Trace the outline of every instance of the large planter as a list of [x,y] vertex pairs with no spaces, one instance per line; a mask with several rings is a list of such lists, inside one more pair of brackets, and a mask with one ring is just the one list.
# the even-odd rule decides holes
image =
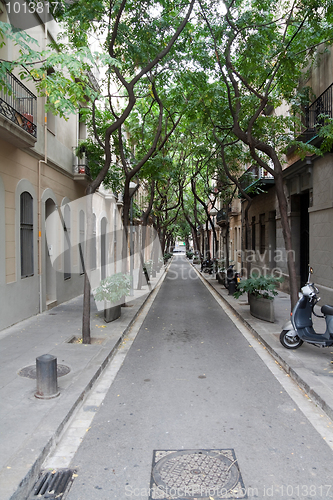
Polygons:
[[219,283],[220,284],[225,285],[225,280],[226,274],[227,273],[219,271],[221,272],[216,273],[216,277]]
[[269,299],[261,297],[258,297],[253,294],[248,294],[248,298],[250,306],[250,313],[255,317],[262,320],[270,322],[275,322],[274,309],[274,299]]
[[104,309],[104,321],[107,322],[111,322],[117,319],[121,316],[121,304],[120,304],[118,305],[117,305],[109,307],[106,306]]

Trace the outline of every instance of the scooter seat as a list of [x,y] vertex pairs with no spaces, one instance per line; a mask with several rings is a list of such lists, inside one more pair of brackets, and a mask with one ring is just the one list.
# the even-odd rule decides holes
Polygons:
[[328,305],[324,305],[321,307],[321,311],[324,315],[328,315],[333,316],[333,306]]

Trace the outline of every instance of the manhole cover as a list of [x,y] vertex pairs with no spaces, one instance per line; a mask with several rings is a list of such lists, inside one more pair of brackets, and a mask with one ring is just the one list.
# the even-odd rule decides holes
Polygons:
[[234,450],[230,449],[222,450],[181,450],[177,451],[167,450],[154,450],[149,500],[171,500],[197,499],[208,500],[212,498],[219,500],[230,498],[238,499],[247,497],[235,455]]
[[60,469],[52,471],[42,472],[41,475],[27,500],[42,499],[63,499],[68,492],[75,477],[75,469]]
[[[20,376],[32,379],[36,379],[37,378],[36,371],[36,365],[31,365],[20,370],[18,373]],[[70,368],[66,365],[58,364],[57,367],[57,376],[60,377],[66,375],[70,372]]]

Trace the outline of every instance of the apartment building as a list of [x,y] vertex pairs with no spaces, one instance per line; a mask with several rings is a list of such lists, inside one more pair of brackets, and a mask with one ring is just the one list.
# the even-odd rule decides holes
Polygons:
[[[287,153],[284,174],[289,211],[288,215],[292,231],[293,249],[299,286],[303,285],[307,279],[309,264],[314,268],[313,279],[319,288],[323,303],[333,303],[333,152],[329,151],[322,155],[309,155],[303,160],[292,150]],[[288,292],[288,274],[283,236],[273,177],[260,167],[250,167],[244,177],[244,188],[251,191],[252,202],[249,212],[249,221],[251,230],[250,241],[246,243],[244,220],[242,233],[243,251],[248,250],[250,256],[252,269],[264,273],[274,271],[286,278],[283,287]],[[332,51],[330,47],[320,58],[314,67],[308,81],[303,84],[312,87],[313,100],[304,111],[304,126],[297,138],[302,141],[319,147],[322,141],[318,134],[322,113],[333,118],[333,58]],[[243,213],[247,202],[243,201]],[[260,188],[255,195],[255,187]]]
[[[21,81],[17,73],[8,74],[7,78],[13,92],[0,91],[0,329],[43,311],[82,293],[83,289],[84,272],[79,250],[79,242],[84,246],[86,217],[84,205],[73,202],[83,197],[89,178],[89,166],[85,158],[79,159],[73,154],[80,140],[85,138],[85,125],[79,122],[78,114],[71,115],[66,120],[45,112],[45,99],[37,96],[36,89],[32,81]],[[106,235],[121,227],[120,211],[122,205],[113,194],[101,190],[95,197],[94,218],[94,235],[96,239],[95,266],[101,271],[118,244]],[[42,48],[57,37],[57,24],[52,20],[45,25],[41,21],[27,30]],[[59,236],[57,249],[46,238],[45,221],[56,210],[62,215],[64,230]],[[0,57],[4,60],[16,60],[18,48],[8,39],[6,45],[0,49]],[[8,22],[6,8],[1,4],[0,21]],[[55,251],[60,255],[53,265]]]

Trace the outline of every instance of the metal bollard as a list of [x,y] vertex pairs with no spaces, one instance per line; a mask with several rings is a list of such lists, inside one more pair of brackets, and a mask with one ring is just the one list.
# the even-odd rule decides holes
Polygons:
[[229,291],[228,295],[233,295],[235,293],[236,289],[236,283],[234,281],[230,281],[232,282],[229,282]]
[[54,355],[46,354],[40,356],[36,358],[36,364],[37,392],[35,393],[35,397],[41,399],[49,399],[57,397],[61,393],[58,391],[57,378],[57,359]]

